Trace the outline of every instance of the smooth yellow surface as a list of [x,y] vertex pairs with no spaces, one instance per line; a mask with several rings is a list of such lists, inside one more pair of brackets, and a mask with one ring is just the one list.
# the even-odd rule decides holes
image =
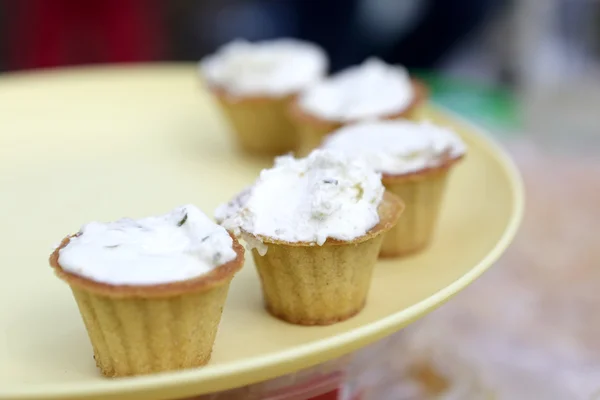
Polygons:
[[261,167],[269,166],[269,161],[245,158],[236,151],[209,97],[202,90],[192,65],[159,65],[155,66],[64,70],[40,74],[9,75],[0,79],[0,238],[2,245],[2,271],[0,287],[0,399],[146,399],[179,398],[247,384],[303,368],[347,353],[396,331],[437,306],[478,277],[499,257],[514,235],[520,221],[523,205],[521,181],[511,162],[494,144],[463,122],[431,109],[428,117],[457,126],[470,147],[468,156],[452,174],[437,236],[426,253],[399,261],[385,261],[377,265],[367,306],[358,316],[339,324],[323,327],[293,326],[272,318],[263,309],[257,277],[251,258],[233,281],[210,365],[204,368],[143,377],[112,380],[102,378],[95,366],[88,338],[68,286],[54,277],[46,260],[54,245],[67,234],[77,231],[81,224],[91,220],[112,220],[123,216],[138,217],[164,212],[180,204],[195,203],[208,213],[253,180]]

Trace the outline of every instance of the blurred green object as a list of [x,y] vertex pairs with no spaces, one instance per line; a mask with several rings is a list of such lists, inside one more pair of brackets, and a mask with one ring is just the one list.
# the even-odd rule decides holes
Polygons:
[[508,89],[500,87],[487,85],[471,81],[449,77],[440,74],[427,71],[411,71],[414,75],[425,82],[431,90],[431,97],[432,101],[484,127],[495,135],[503,137],[512,136],[521,131],[522,123],[519,111],[520,109],[516,96]]

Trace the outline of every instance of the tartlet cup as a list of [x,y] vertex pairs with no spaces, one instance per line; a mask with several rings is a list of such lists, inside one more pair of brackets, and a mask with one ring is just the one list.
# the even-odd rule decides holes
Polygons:
[[290,105],[295,98],[295,94],[280,97],[270,96],[251,96],[231,95],[224,89],[216,87],[209,87],[222,112],[232,127],[232,132],[235,141],[244,152],[252,155],[267,156],[273,156],[285,154],[295,150],[298,142],[295,127],[290,120],[287,111]]
[[398,223],[385,234],[381,248],[380,257],[386,258],[406,255],[420,251],[427,247],[432,239],[439,216],[448,177],[454,165],[461,160],[463,156],[445,159],[439,166],[420,170],[407,174],[396,174],[382,173],[382,182],[387,192],[391,192],[401,198],[405,204],[406,209]]
[[253,248],[252,253],[259,275],[266,309],[275,317],[294,324],[305,325],[327,325],[348,319],[361,311],[365,305],[371,281],[372,274],[385,233],[394,227],[404,208],[402,201],[396,196],[386,192],[378,210],[380,222],[365,234],[350,241],[344,241],[329,239],[321,246],[306,242],[287,242],[264,236],[243,233],[263,242],[267,247],[266,255],[261,256],[257,250]]
[[[288,114],[297,134],[297,145],[295,153],[296,157],[302,157],[308,155],[311,151],[320,146],[324,138],[329,134],[345,126],[358,121],[342,121],[328,120],[307,112],[302,108],[297,100],[292,100],[288,108]],[[379,120],[389,120],[400,119],[419,120],[421,117],[421,111],[428,98],[428,90],[425,84],[419,80],[415,79],[411,79],[414,95],[412,102],[405,108],[395,113],[382,115],[376,118]]]
[[235,273],[240,270],[244,262],[244,249],[232,235],[236,259],[215,268],[208,273],[189,280],[153,285],[112,285],[94,281],[64,270],[59,263],[59,251],[67,245],[73,235],[65,238],[51,255],[49,261],[56,275],[70,286],[92,344],[96,364],[105,376],[110,377],[137,375],[202,366],[209,361],[230,283]]

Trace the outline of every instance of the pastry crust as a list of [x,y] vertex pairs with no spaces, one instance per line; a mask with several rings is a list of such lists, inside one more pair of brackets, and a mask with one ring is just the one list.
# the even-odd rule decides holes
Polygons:
[[235,259],[217,267],[208,273],[190,280],[154,285],[111,285],[94,281],[65,271],[58,262],[59,251],[67,245],[73,236],[67,236],[50,257],[50,263],[57,276],[69,284],[77,304],[93,348],[96,364],[105,376],[112,377],[139,375],[202,366],[209,362],[230,283],[234,275],[244,264],[244,249],[234,237],[233,248],[237,255]]
[[402,174],[398,174],[382,173],[382,181],[384,185],[388,185],[399,184],[403,182],[423,180],[437,174],[441,174],[445,173],[453,166],[464,158],[466,156],[462,155],[461,156],[452,158],[447,158],[440,164],[438,166],[421,169],[413,172]]
[[282,96],[274,96],[266,94],[262,95],[252,94],[234,95],[229,92],[224,88],[220,86],[213,84],[206,84],[206,86],[212,94],[220,99],[225,100],[231,103],[242,102],[266,103],[270,102],[274,100],[284,100],[288,102],[294,101],[297,95],[296,93],[286,95]]
[[394,193],[405,201],[407,209],[402,218],[391,230],[387,232],[384,238],[380,254],[380,258],[387,258],[405,256],[420,252],[428,246],[432,239],[437,225],[449,174],[453,166],[461,160],[464,156],[445,159],[440,165],[405,174],[382,174],[382,182],[386,188],[386,191]]
[[294,125],[291,122],[287,113],[290,104],[294,101],[295,95],[289,95],[280,97],[266,96],[233,96],[220,87],[208,86],[221,109],[234,129],[234,137],[241,149],[250,154],[272,156],[286,154],[296,149],[298,140]]
[[288,242],[266,237],[257,236],[268,248],[267,253],[262,257],[255,248],[252,253],[259,274],[266,309],[272,315],[282,320],[298,325],[328,325],[345,320],[359,313],[365,306],[373,272],[385,233],[393,228],[404,208],[403,202],[396,195],[386,192],[378,210],[381,222],[363,235],[350,241],[342,241],[329,239],[321,246],[306,242]]

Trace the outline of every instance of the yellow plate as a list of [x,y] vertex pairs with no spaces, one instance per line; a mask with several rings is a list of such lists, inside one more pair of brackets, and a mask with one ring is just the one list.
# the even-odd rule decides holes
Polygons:
[[160,65],[152,66],[64,70],[55,72],[10,75],[0,78],[0,239],[3,265],[0,293],[0,398],[11,399],[140,399],[178,398],[231,388],[281,375],[343,355],[397,330],[432,310],[477,278],[497,259],[512,239],[520,222],[523,206],[522,182],[512,163],[497,146],[472,127],[439,110],[429,110],[429,118],[457,127],[469,146],[469,155],[452,176],[436,240],[426,253],[399,261],[381,262],[377,267],[366,309],[349,321],[326,327],[298,327],[275,320],[263,310],[257,277],[251,260],[234,279],[210,364],[206,368],[134,378],[109,380],[101,377],[96,369],[87,335],[68,287],[53,276],[46,260],[54,244],[67,234],[76,231],[82,223],[92,220],[110,220],[124,216],[137,217],[159,213],[185,203],[194,203],[209,213],[256,177],[259,170],[270,162],[248,159],[237,154],[208,96],[202,91],[193,67],[186,65]]

